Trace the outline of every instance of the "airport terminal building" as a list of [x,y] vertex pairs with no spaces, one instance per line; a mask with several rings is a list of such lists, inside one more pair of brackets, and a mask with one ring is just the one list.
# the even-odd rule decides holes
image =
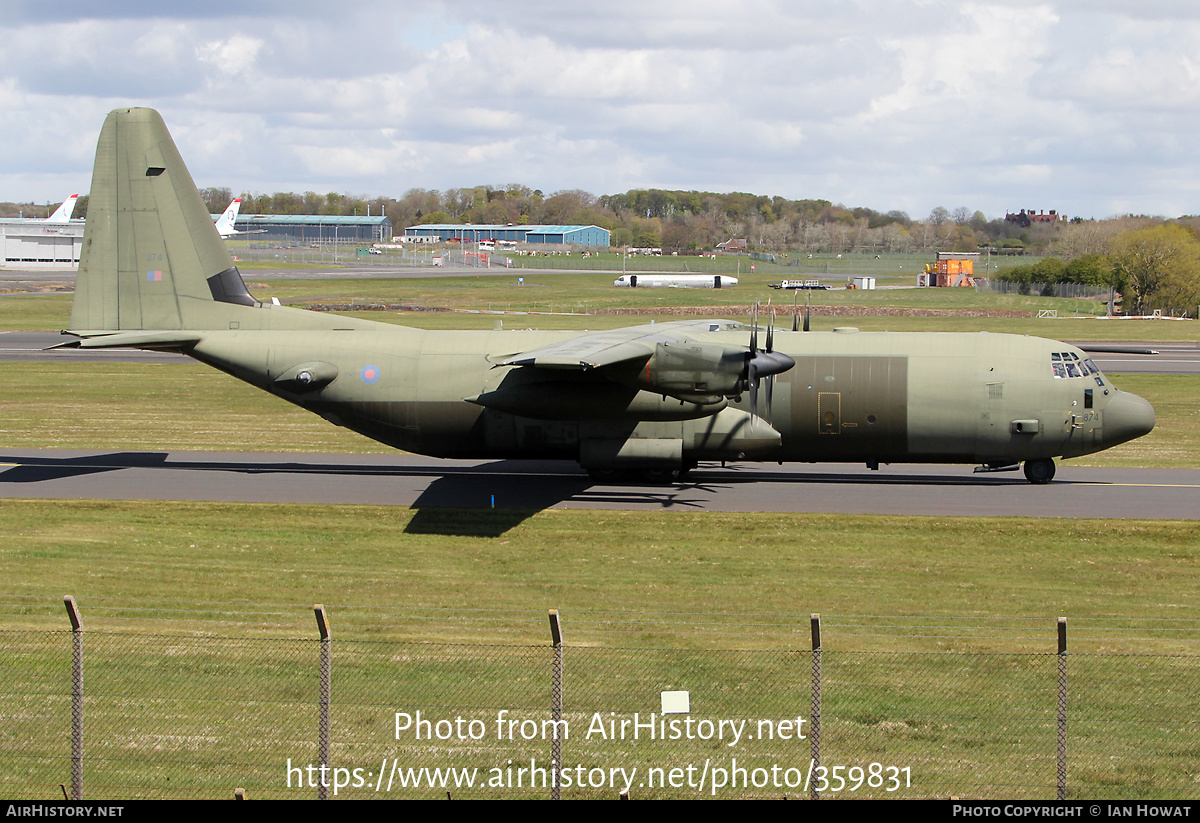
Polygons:
[[607,247],[611,244],[609,230],[592,225],[524,225],[502,224],[428,224],[406,227],[404,237],[432,237],[442,242],[458,242],[473,243],[483,241],[510,242],[526,244],[589,246]]

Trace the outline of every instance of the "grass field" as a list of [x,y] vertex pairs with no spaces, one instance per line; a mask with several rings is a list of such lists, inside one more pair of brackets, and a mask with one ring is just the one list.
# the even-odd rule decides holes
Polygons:
[[[530,755],[528,746],[419,746],[391,735],[391,712],[409,709],[494,717],[497,708],[542,711],[548,693],[547,608],[561,609],[567,641],[567,693],[572,722],[585,723],[589,711],[653,712],[659,689],[690,689],[697,717],[783,717],[809,714],[809,613],[823,614],[826,764],[910,766],[918,788],[889,796],[1054,797],[1055,618],[1069,618],[1072,652],[1070,798],[1196,797],[1197,631],[1200,621],[1200,524],[1190,522],[541,510],[511,526],[511,513],[385,507],[9,500],[0,505],[0,668],[10,673],[0,694],[0,785],[7,796],[49,797],[66,778],[69,650],[62,594],[78,598],[88,633],[88,784],[113,797],[226,796],[238,784],[256,797],[312,795],[283,789],[285,759],[313,760],[315,632],[311,603],[328,606],[335,639],[335,759],[363,767],[400,754],[415,765],[492,764]],[[198,364],[167,365],[0,363],[0,447],[356,452],[385,450]],[[580,274],[517,286],[511,280],[255,281],[254,293],[296,303],[343,300],[443,300],[461,309],[580,302],[603,308],[730,301],[712,292],[616,293],[607,274]],[[1087,459],[1095,466],[1200,466],[1199,378],[1118,374],[1116,384],[1151,399],[1160,421],[1151,436]],[[1193,324],[915,317],[815,320],[868,328],[1011,331],[1067,339],[1194,339]],[[736,750],[705,742],[685,748],[593,743],[566,749],[569,762],[637,766],[715,762],[807,763],[807,745]],[[889,290],[823,293],[822,300],[919,308],[1071,308],[1055,299]],[[68,296],[0,296],[0,328],[58,329],[68,324]],[[363,316],[437,327],[491,327],[492,314],[363,312]],[[583,328],[629,324],[627,316],[505,315],[505,325]]]
[[[64,778],[66,702],[63,693],[69,654],[61,610],[61,592],[76,594],[87,630],[88,784],[105,796],[227,796],[233,785],[250,787],[252,797],[312,795],[284,788],[284,760],[314,760],[316,632],[307,603],[322,602],[329,611],[334,640],[334,762],[370,768],[386,757],[400,757],[406,765],[494,767],[549,755],[539,741],[420,742],[393,738],[393,711],[492,721],[503,708],[519,719],[545,718],[551,678],[546,608],[563,611],[568,718],[576,731],[563,762],[627,768],[698,765],[805,768],[808,743],[610,742],[578,735],[597,711],[605,721],[656,711],[659,689],[689,689],[695,719],[809,717],[808,614],[823,613],[823,763],[908,767],[914,784],[892,795],[865,787],[854,796],[1051,798],[1054,792],[1055,617],[1067,616],[1072,627],[1070,798],[1194,797],[1197,599],[1200,595],[1200,524],[1110,521],[545,511],[496,537],[464,535],[500,513],[442,511],[453,536],[411,527],[415,513],[390,507],[8,501],[0,511],[0,574],[7,583],[1,662],[5,667],[0,783],[9,796],[47,797]],[[696,790],[643,790],[634,796],[697,796]],[[455,796],[545,796],[497,789]],[[777,791],[720,791],[719,796],[781,796]],[[597,789],[566,796],[613,796]],[[442,796],[427,789],[396,796]]]
[[[252,270],[245,272],[249,288],[262,301],[274,298],[291,305],[402,305],[434,311],[349,311],[369,319],[432,328],[490,328],[499,318],[507,326],[564,329],[604,328],[677,319],[691,306],[701,310],[722,306],[722,314],[748,319],[752,304],[773,301],[783,314],[791,311],[794,298],[802,305],[804,297],[766,287],[781,278],[761,273],[746,276],[735,289],[618,289],[611,286],[613,272],[542,274],[523,272],[488,273],[464,277],[299,280],[256,279]],[[1103,303],[1088,300],[978,293],[970,289],[881,288],[874,290],[836,290],[813,293],[814,329],[824,330],[851,324],[866,330],[921,331],[984,331],[1029,334],[1060,339],[1155,340],[1196,340],[1200,335],[1194,322],[1069,319],[1074,317],[1095,318],[1104,313]],[[14,294],[0,295],[0,328],[19,330],[59,330],[69,325],[71,294]],[[876,316],[833,317],[822,314],[828,307],[880,310]],[[980,311],[1026,313],[1020,317],[938,316],[938,312]],[[1060,319],[1037,319],[1041,310],[1057,310]],[[912,285],[904,278],[880,279],[880,284]],[[647,312],[632,316],[596,313],[632,310]],[[780,316],[779,325],[790,328],[790,316]]]
[[[1053,618],[1064,615],[1124,629],[1156,615],[1200,619],[1200,524],[1193,522],[1136,522],[1088,520],[886,517],[828,515],[542,511],[491,538],[492,510],[425,514],[419,530],[411,528],[414,512],[403,508],[184,503],[6,501],[0,512],[0,527],[8,537],[0,555],[0,575],[10,596],[50,598],[58,623],[64,592],[104,607],[90,616],[92,627],[158,625],[157,613],[138,611],[153,602],[182,621],[221,620],[224,613],[255,612],[265,605],[300,604],[292,619],[262,619],[261,631],[311,633],[311,617],[303,606],[322,601],[339,617],[339,636],[433,638],[453,639],[545,641],[545,609],[559,608],[589,641],[607,633],[601,614],[775,614],[766,624],[794,623],[786,633],[807,646],[808,613],[829,614],[828,645],[847,648],[837,623],[855,615],[944,618],[949,623],[998,617],[1041,616],[1041,639],[1008,636],[1002,631],[946,639],[935,646],[947,651],[1045,650],[1053,641]],[[709,637],[687,618],[684,633],[661,632],[657,644],[774,648],[781,638],[724,627]],[[912,638],[855,636],[855,650],[917,651],[931,645],[914,630]],[[443,609],[448,621],[403,619],[406,611]],[[1123,648],[1116,634],[1104,640],[1105,648]],[[504,613],[514,616],[510,627],[495,622]],[[489,618],[472,627],[469,613]]]

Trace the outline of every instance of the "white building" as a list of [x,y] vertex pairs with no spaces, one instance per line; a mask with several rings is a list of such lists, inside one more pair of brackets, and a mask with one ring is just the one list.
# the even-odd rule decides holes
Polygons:
[[0,220],[0,248],[3,252],[0,265],[9,269],[56,268],[78,268],[84,230],[84,220],[65,223],[51,223],[43,219],[25,219],[9,218]]

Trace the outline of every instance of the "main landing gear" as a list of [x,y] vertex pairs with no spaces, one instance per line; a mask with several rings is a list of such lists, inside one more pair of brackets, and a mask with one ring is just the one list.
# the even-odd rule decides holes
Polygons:
[[685,476],[696,464],[690,464],[680,467],[662,467],[633,469],[591,468],[587,469],[588,475],[593,480],[602,483],[643,483],[651,485],[670,485]]
[[1056,469],[1053,459],[1045,459],[1029,460],[1025,461],[1023,469],[1025,476],[1030,483],[1037,485],[1047,484],[1052,480],[1055,474]]

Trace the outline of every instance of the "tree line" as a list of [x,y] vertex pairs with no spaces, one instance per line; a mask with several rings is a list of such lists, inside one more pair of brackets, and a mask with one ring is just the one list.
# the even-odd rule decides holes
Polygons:
[[1157,221],[1146,218],[1120,218],[1106,221],[1090,221],[1080,230],[1066,232],[1053,247],[1055,254],[1030,265],[1022,265],[1003,270],[996,277],[1019,284],[1019,291],[1030,293],[1036,287],[1042,294],[1053,295],[1059,283],[1078,283],[1108,287],[1122,298],[1123,309],[1136,314],[1157,310],[1173,315],[1196,317],[1200,309],[1200,238],[1195,218],[1182,218],[1177,221]]
[[[745,238],[753,250],[768,252],[793,251],[812,253],[912,253],[933,250],[974,250],[984,244],[1012,254],[1041,249],[1052,239],[1052,229],[1039,225],[1024,227],[962,207],[956,209],[936,208],[925,219],[914,219],[901,210],[882,212],[865,207],[850,208],[827,200],[793,199],[740,192],[726,193],[649,189],[599,196],[577,189],[547,193],[519,184],[444,190],[412,189],[399,198],[307,193],[242,194],[244,213],[280,214],[387,215],[395,228],[427,223],[596,225],[611,231],[614,245],[661,248],[681,252],[699,252],[731,238]],[[234,195],[228,187],[201,190],[211,212],[221,212]]]
[[[1126,307],[1140,312],[1154,309],[1196,315],[1200,298],[1200,217],[1165,218],[1132,216],[1021,225],[962,207],[951,210],[940,206],[918,220],[899,210],[881,212],[865,207],[849,207],[820,199],[795,199],[738,192],[721,193],[677,190],[641,189],[601,197],[576,189],[546,193],[520,184],[444,190],[410,189],[399,198],[313,193],[242,194],[242,213],[277,214],[386,215],[396,229],[430,223],[596,225],[611,231],[614,245],[660,248],[684,253],[704,251],[729,238],[746,238],[751,251],[820,254],[886,254],[955,251],[1028,254],[1047,257],[1037,263],[1002,270],[1000,277],[1052,294],[1057,283],[1082,283],[1107,286],[1126,296]],[[0,203],[0,217],[44,217],[58,205]],[[222,212],[235,195],[229,187],[209,187],[200,191],[211,214]],[[75,217],[86,217],[87,197],[77,202]]]

